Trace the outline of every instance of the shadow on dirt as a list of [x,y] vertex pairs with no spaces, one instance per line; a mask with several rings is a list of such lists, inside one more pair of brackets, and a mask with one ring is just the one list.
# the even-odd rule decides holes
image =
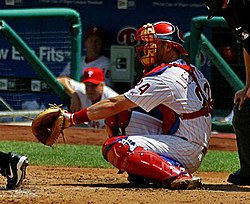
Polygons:
[[149,189],[155,188],[156,189],[163,188],[157,185],[155,185],[151,184],[153,185],[143,186],[134,186],[128,183],[121,183],[111,184],[103,183],[99,183],[97,184],[55,184],[52,186],[76,186],[95,188],[115,188],[130,189],[134,189],[138,188]]
[[229,192],[233,191],[238,192],[250,192],[250,190],[249,186],[240,186],[229,184],[203,184],[202,189],[206,190],[221,191]]
[[[134,189],[139,189],[137,188],[144,189],[163,189],[162,187],[157,185],[139,186],[134,186],[128,183],[124,183],[108,184],[99,183],[97,184],[56,184],[52,186],[77,186],[93,188],[111,188]],[[203,184],[202,187],[195,189],[196,190],[210,190],[215,191],[234,192],[250,192],[250,190],[249,186],[239,186],[227,184],[220,184],[222,185],[216,184]],[[165,190],[170,190],[168,189],[167,189]]]

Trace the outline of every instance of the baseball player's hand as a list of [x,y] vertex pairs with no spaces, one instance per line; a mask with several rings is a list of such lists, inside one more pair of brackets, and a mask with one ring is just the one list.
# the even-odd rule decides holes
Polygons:
[[250,87],[245,87],[245,88],[240,90],[235,93],[234,99],[234,103],[237,104],[238,104],[238,108],[240,111],[243,106],[245,100],[248,96],[250,99]]
[[64,118],[64,122],[63,127],[65,129],[70,127],[74,125],[75,125],[73,121],[73,114],[67,112],[63,112],[62,114]]
[[81,110],[81,104],[79,96],[77,93],[78,92],[74,92],[71,96],[70,110],[73,112],[75,112]]

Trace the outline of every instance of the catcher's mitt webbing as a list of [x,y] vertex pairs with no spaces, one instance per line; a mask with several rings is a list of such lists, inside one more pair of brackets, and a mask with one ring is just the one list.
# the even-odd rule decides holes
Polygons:
[[40,142],[46,145],[51,146],[56,142],[59,136],[59,135],[63,133],[63,128],[64,120],[63,111],[65,111],[61,109],[61,106],[55,105],[50,105],[50,107],[46,109],[39,114],[37,116],[33,121],[32,124],[32,132],[38,140]]

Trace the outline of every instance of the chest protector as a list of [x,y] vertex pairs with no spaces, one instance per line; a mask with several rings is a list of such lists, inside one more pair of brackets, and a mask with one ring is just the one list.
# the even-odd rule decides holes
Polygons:
[[200,92],[203,99],[203,102],[202,107],[200,110],[189,113],[176,113],[175,111],[168,107],[161,104],[158,107],[162,114],[162,126],[163,134],[170,134],[168,135],[174,134],[177,130],[179,126],[180,122],[180,118],[183,120],[192,119],[203,116],[210,116],[208,115],[212,113],[213,102],[212,100],[208,95],[208,99],[205,95],[198,82],[197,78],[194,73],[195,68],[189,65],[186,65],[174,63],[175,64],[163,64],[157,67],[144,75],[147,76],[157,75],[155,74],[160,74],[166,70],[168,68],[173,67],[171,66],[179,67],[183,69],[188,72],[196,84],[199,92]]
[[[156,107],[160,111],[161,115],[162,125],[162,130],[163,134],[173,135],[177,130],[179,126],[180,122],[180,118],[183,120],[192,119],[203,116],[209,116],[212,112],[213,101],[210,97],[206,98],[206,97],[198,82],[197,78],[194,73],[194,67],[187,65],[178,64],[163,64],[157,67],[144,75],[144,77],[156,75],[160,74],[168,68],[173,66],[182,68],[189,73],[194,81],[197,85],[198,90],[201,94],[203,101],[202,107],[200,110],[189,113],[177,113],[170,108],[166,106],[161,104]],[[131,110],[123,111],[115,115],[105,119],[107,133],[108,133],[109,137],[117,136],[126,135],[125,129],[129,123],[131,115]]]

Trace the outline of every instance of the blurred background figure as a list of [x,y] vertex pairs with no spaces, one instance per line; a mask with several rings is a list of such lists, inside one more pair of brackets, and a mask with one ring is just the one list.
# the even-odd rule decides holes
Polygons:
[[[84,70],[88,67],[98,67],[104,70],[105,83],[109,86],[112,86],[110,79],[110,59],[105,56],[102,53],[105,40],[105,35],[104,30],[100,27],[95,26],[91,26],[89,27],[88,27],[86,32],[85,35],[84,45],[86,49],[86,55],[83,55],[81,61],[81,67],[82,71],[81,72],[83,76]],[[70,76],[70,63],[68,63],[64,69],[60,74],[59,76]]]
[[[104,78],[104,74],[102,69],[100,68],[94,67],[90,67],[85,69],[81,82],[78,82],[68,77],[59,77],[58,80],[64,87],[65,88],[65,92],[71,97],[70,108],[71,111],[74,112],[78,111],[84,108],[88,107],[97,102],[103,99],[104,99],[112,97],[119,95],[114,90],[109,87],[105,85]],[[104,120],[99,120],[97,121],[90,121],[89,124],[92,127],[100,128],[104,127]]]

